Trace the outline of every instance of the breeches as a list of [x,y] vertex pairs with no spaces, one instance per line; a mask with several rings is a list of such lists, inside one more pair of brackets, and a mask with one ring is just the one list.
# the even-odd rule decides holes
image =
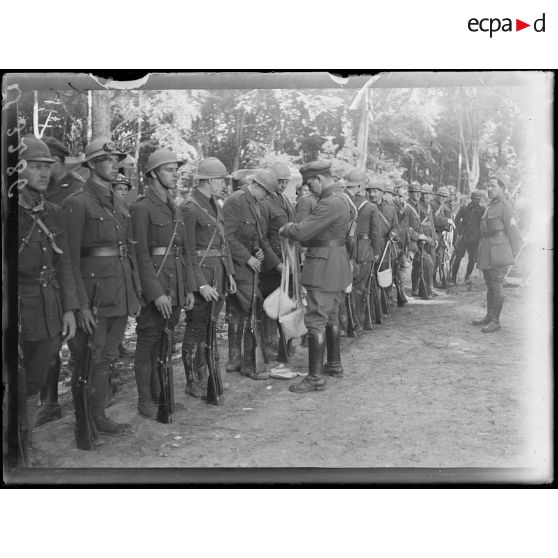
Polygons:
[[327,325],[338,325],[339,306],[344,300],[342,291],[336,292],[328,292],[322,291],[308,287],[307,292],[307,302],[308,304],[305,315],[305,324],[310,334],[324,332]]
[[[206,337],[211,303],[207,301],[200,295],[194,292],[195,300],[194,308],[186,312],[185,323],[185,329],[183,345],[185,347],[186,345],[193,346],[206,340]],[[217,318],[223,306],[223,298],[221,298],[214,304],[214,313]]]
[[507,267],[495,267],[497,268],[485,269],[484,268],[483,273],[487,288],[489,294],[495,296],[500,297],[504,297],[503,281],[507,271]]

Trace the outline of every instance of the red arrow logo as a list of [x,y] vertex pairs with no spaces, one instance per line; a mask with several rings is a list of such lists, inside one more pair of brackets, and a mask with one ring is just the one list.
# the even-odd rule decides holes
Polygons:
[[519,31],[526,28],[530,26],[531,25],[522,21],[523,20],[516,19],[516,31]]

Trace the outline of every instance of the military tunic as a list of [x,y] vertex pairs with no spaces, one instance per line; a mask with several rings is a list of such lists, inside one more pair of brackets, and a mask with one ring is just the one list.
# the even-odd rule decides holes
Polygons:
[[[61,343],[62,319],[63,313],[77,310],[79,306],[77,300],[62,211],[60,207],[44,199],[34,212],[19,205],[18,211],[18,235],[20,246],[18,261],[18,288],[24,359],[28,396],[38,393],[45,381],[49,363],[59,351]],[[52,234],[54,242],[63,253],[54,252],[52,243],[38,224],[34,223],[33,217],[38,217]]]
[[[62,204],[68,236],[69,251],[72,262],[73,272],[80,309],[86,309],[91,305],[96,284],[99,298],[98,318],[92,341],[94,347],[91,370],[91,402],[93,418],[103,417],[105,398],[108,387],[109,365],[118,358],[118,346],[123,337],[128,315],[135,315],[140,309],[139,298],[140,290],[136,267],[130,215],[120,199],[107,188],[90,177],[80,191],[67,197]],[[78,388],[80,372],[85,360],[88,337],[85,331],[78,329],[74,338],[68,342],[76,365],[72,377],[72,389],[75,395]]]
[[472,272],[474,267],[480,236],[480,224],[485,208],[470,202],[467,206],[461,207],[457,213],[455,220],[457,240],[454,253],[455,257],[454,263],[452,269],[452,277],[455,282],[462,259],[467,252],[468,258],[466,273],[467,278]]
[[194,281],[194,290],[195,303],[193,309],[186,312],[186,328],[184,337],[183,350],[188,343],[192,345],[204,341],[209,317],[210,303],[201,296],[199,290],[202,285],[209,285],[217,289],[221,298],[215,305],[215,312],[217,316],[221,310],[227,288],[228,276],[234,275],[233,263],[227,239],[225,235],[225,226],[221,208],[214,198],[210,198],[195,189],[190,196],[181,206],[185,225],[186,239],[186,247],[192,266]]
[[289,223],[281,233],[288,238],[306,243],[308,249],[301,279],[302,284],[306,287],[308,305],[305,317],[305,323],[310,333],[324,333],[326,325],[337,325],[339,304],[343,299],[343,290],[353,281],[346,243],[352,221],[355,216],[340,186],[334,184],[326,188],[311,214],[299,223]]
[[[409,250],[413,256],[413,262],[411,278],[413,291],[417,288],[418,284],[420,268],[422,263],[424,269],[425,279],[428,285],[432,285],[433,273],[433,259],[427,246],[434,247],[436,235],[431,213],[424,205],[409,198],[407,205],[407,214],[409,225]],[[426,235],[426,245],[421,255],[417,242],[420,234]]]
[[246,186],[228,196],[223,207],[223,215],[225,223],[225,235],[228,240],[234,268],[235,281],[237,285],[237,293],[230,297],[229,313],[237,315],[250,311],[252,302],[254,273],[246,263],[259,247],[263,250],[264,256],[262,271],[270,271],[282,262],[271,248],[266,237],[267,230],[261,214],[260,205],[250,192]]

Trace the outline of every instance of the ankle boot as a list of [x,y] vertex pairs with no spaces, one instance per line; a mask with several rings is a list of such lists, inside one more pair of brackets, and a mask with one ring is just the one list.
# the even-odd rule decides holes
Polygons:
[[439,296],[440,293],[433,287],[433,276],[431,273],[427,273],[426,279],[427,285],[427,291],[429,296],[435,297]]
[[323,333],[319,332],[309,332],[308,339],[309,373],[301,382],[289,386],[290,391],[296,393],[304,393],[312,391],[322,391],[326,389],[326,380],[323,375],[323,363],[325,348],[325,337]]
[[483,318],[475,319],[471,322],[474,326],[487,325],[492,319],[492,315],[493,297],[488,289],[487,291],[486,300],[486,313]]
[[276,321],[269,318],[262,312],[263,316],[262,323],[263,352],[268,361],[277,360],[278,355],[278,351],[274,349],[274,344],[278,349],[278,344],[275,338],[277,334]]
[[228,324],[228,344],[229,350],[228,361],[226,365],[226,372],[231,373],[240,371],[241,367],[241,350],[243,322],[240,319],[231,319]]
[[503,306],[504,298],[505,297],[501,296],[493,295],[492,297],[490,321],[480,330],[484,333],[491,333],[496,331],[500,329],[499,317]]
[[245,320],[243,329],[242,356],[240,372],[244,376],[249,376],[255,372],[255,351],[253,339],[250,329],[250,317],[248,316]]
[[331,376],[339,377],[343,376],[343,369],[340,357],[340,325],[326,325],[325,335],[327,354],[327,361],[323,369],[324,373]]
[[205,398],[206,392],[198,377],[199,361],[199,354],[198,345],[183,345],[182,352],[182,358],[184,366],[186,381],[185,393],[196,398]]
[[419,297],[418,288],[419,274],[418,269],[414,266],[412,267],[411,276],[411,281],[412,285],[411,296],[415,297]]

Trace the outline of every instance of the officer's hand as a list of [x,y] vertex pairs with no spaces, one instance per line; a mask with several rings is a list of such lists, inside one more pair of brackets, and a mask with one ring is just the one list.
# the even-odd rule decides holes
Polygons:
[[186,301],[184,307],[186,311],[187,311],[191,310],[194,306],[195,300],[193,292],[190,292],[186,293]]
[[380,255],[379,254],[375,254],[374,257],[374,263],[378,263],[380,259]]
[[262,249],[260,247],[255,254],[255,256],[260,262],[263,261],[264,257],[264,254]]
[[93,333],[96,328],[96,323],[91,311],[88,307],[79,311],[77,323],[78,327],[84,331],[89,335]]
[[235,294],[237,290],[237,286],[233,276],[231,275],[229,275],[229,291],[231,294]]
[[162,315],[165,319],[170,317],[172,312],[172,307],[170,298],[166,295],[162,295],[153,301],[157,309]]
[[280,228],[278,232],[279,235],[282,236],[286,236],[285,233],[286,231],[289,227],[289,223],[287,223],[280,227]]
[[352,291],[352,284],[350,284],[344,289],[344,293],[347,294],[351,293]]
[[284,266],[284,265],[282,262],[278,264],[275,269],[277,270],[277,272],[281,274],[283,270]]
[[63,314],[62,321],[62,330],[63,342],[71,339],[75,336],[76,328],[76,322],[74,314],[71,310]]
[[254,272],[259,273],[261,268],[261,261],[252,255],[249,260],[248,259],[247,264]]
[[217,290],[213,287],[207,284],[200,286],[199,291],[201,295],[206,301],[210,301],[212,300],[217,301],[219,298],[219,294]]

